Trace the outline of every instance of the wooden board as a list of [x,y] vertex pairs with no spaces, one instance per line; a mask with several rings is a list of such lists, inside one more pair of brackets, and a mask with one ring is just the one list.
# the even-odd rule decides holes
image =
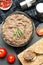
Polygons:
[[[22,65],[40,65],[41,63],[43,63],[43,55],[37,56],[36,60],[34,62],[28,62],[24,60],[23,56],[24,52],[26,52],[27,50],[32,50],[32,51],[35,51],[35,49],[37,49],[37,45],[40,49],[39,51],[40,52],[40,50],[43,51],[43,38],[36,42],[25,50],[19,54],[18,54],[18,58],[22,64]],[[40,47],[41,47],[41,48]]]

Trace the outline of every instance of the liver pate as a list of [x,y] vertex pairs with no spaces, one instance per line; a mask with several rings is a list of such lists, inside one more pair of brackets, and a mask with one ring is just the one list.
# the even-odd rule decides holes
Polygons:
[[31,19],[22,14],[13,14],[9,16],[5,19],[4,25],[3,23],[2,27],[2,31],[3,39],[10,44],[18,47],[26,44],[27,42],[28,41],[29,41],[33,33],[33,27]]

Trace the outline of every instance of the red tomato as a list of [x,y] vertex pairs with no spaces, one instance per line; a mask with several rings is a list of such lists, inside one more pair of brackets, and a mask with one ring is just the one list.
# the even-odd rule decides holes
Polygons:
[[8,6],[4,3],[6,2],[3,2],[3,6],[1,7],[6,8]]
[[4,3],[2,2],[1,1],[0,6],[3,7]]
[[39,36],[43,36],[43,28],[38,28],[36,31]]
[[2,0],[0,4],[1,7],[5,8],[9,7],[12,2],[11,0]]
[[1,0],[5,2],[7,0]]
[[7,52],[8,51],[4,48],[0,48],[0,58],[4,58],[6,56]]
[[7,58],[8,63],[14,63],[16,59],[14,55],[13,54],[9,54]]

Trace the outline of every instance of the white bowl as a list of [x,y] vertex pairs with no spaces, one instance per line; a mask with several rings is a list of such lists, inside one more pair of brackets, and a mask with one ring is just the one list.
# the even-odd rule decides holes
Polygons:
[[11,2],[10,6],[6,8],[0,7],[0,9],[5,10],[11,9],[10,8],[12,5],[13,1],[11,0]]

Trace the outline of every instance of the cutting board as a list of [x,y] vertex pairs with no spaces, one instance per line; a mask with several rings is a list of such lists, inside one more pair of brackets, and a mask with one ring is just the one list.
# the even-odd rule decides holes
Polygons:
[[31,50],[34,51],[38,49],[39,54],[41,50],[43,53],[43,38],[41,39],[40,40],[36,42],[32,45],[19,54],[18,55],[18,59],[21,61],[22,65],[41,65],[39,64],[43,63],[43,55],[41,55],[37,56],[35,61],[33,62],[26,62],[23,57],[24,52],[29,51],[27,50]]

